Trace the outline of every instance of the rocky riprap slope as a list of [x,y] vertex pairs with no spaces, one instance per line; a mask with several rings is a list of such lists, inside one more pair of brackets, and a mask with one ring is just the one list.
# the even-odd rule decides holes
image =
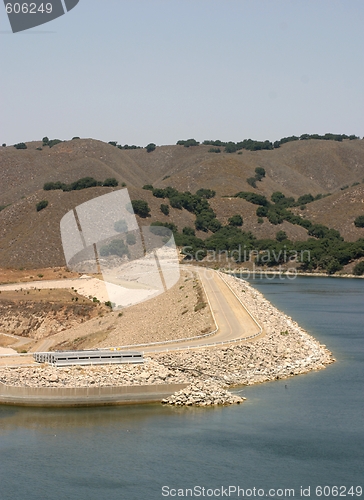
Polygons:
[[49,365],[34,365],[34,366],[0,369],[0,382],[8,385],[22,387],[85,387],[98,386],[102,387],[140,385],[165,384],[167,383],[172,384],[190,383],[194,378],[178,370],[171,370],[158,363],[151,359],[147,359],[143,365],[136,365],[130,364],[90,366],[74,366],[57,368]]
[[[46,366],[38,366],[0,370],[0,381],[9,385],[36,387],[85,387],[94,385],[107,386],[127,385],[172,384],[184,383],[193,385],[168,400],[169,404],[216,404],[229,404],[235,396],[227,392],[222,392],[224,386],[248,385],[285,378],[323,368],[334,361],[331,352],[312,337],[288,316],[278,310],[258,292],[246,282],[227,275],[222,275],[223,279],[227,282],[263,327],[265,335],[251,342],[233,344],[211,348],[204,348],[154,354],[149,357],[143,365],[116,365],[106,366],[57,368]],[[211,391],[216,393],[216,397],[211,397]]]
[[191,384],[187,387],[177,392],[169,397],[162,400],[162,404],[168,404],[174,406],[205,406],[220,405],[239,404],[243,402],[246,398],[235,395],[225,390],[225,386],[213,380],[197,381]]

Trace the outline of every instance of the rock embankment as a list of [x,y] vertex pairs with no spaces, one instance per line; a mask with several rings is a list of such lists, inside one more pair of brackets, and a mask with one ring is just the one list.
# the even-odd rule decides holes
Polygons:
[[205,406],[220,405],[239,404],[243,402],[246,398],[235,395],[225,390],[223,385],[217,382],[213,380],[198,381],[179,391],[162,401],[163,404],[167,404],[175,406]]
[[194,378],[177,369],[170,369],[151,359],[147,359],[143,365],[128,364],[114,365],[103,365],[85,366],[55,367],[44,364],[24,367],[8,368],[0,369],[0,382],[8,385],[20,387],[87,387],[98,386],[102,387],[119,386],[163,384],[177,384],[190,383]]
[[331,352],[311,336],[287,315],[278,310],[257,291],[246,282],[231,276],[221,275],[263,327],[264,335],[249,342],[242,342],[219,347],[151,354],[143,365],[118,365],[58,368],[46,366],[6,369],[0,369],[0,381],[9,385],[36,387],[86,387],[94,385],[105,386],[117,386],[163,384],[191,384],[189,388],[166,399],[166,403],[175,405],[196,404],[203,406],[214,404],[228,404],[239,401],[224,388],[259,383],[287,378],[314,370],[322,369],[334,361]]

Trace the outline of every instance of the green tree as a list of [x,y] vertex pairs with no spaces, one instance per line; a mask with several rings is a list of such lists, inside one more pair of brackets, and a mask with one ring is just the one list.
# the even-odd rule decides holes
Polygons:
[[163,198],[163,200],[166,196],[166,193],[164,189],[160,188],[156,188],[154,189],[153,190],[153,196],[154,196],[158,198]]
[[171,207],[178,209],[182,209],[183,208],[182,203],[182,201],[180,197],[178,196],[173,196],[169,199]]
[[299,197],[297,201],[297,206],[302,205],[313,202],[315,199],[312,194],[308,193],[310,194],[306,194]]
[[209,221],[207,226],[210,231],[214,233],[221,229],[222,225],[220,221],[218,219],[214,218]]
[[260,181],[265,177],[266,173],[265,169],[262,167],[258,167],[256,168],[255,169],[255,176],[256,180]]
[[21,149],[27,149],[27,147],[25,143],[23,142],[19,143],[14,145],[15,148],[20,150]]
[[43,146],[47,146],[49,143],[49,139],[46,135],[44,138],[43,136],[42,143],[43,141]]
[[140,217],[144,218],[148,217],[150,213],[150,209],[148,203],[143,200],[132,200],[131,203],[133,210],[135,214],[140,216]]
[[271,209],[268,212],[267,217],[270,223],[274,225],[277,225],[282,223],[284,219],[283,218],[281,214],[275,210]]
[[194,139],[189,139],[187,140],[181,140],[177,141],[177,145],[183,145],[185,147],[199,146],[199,142]]
[[153,152],[156,148],[156,144],[152,143],[149,143],[146,147],[146,149],[148,153]]
[[195,236],[195,230],[193,228],[189,227],[184,227],[182,231],[183,235],[190,236]]
[[262,217],[266,217],[268,214],[268,207],[264,206],[259,206],[256,211],[256,215],[261,218]]
[[354,268],[353,270],[353,274],[357,276],[360,276],[364,274],[364,261],[360,261],[362,262],[357,263]]
[[118,185],[118,181],[114,178],[108,178],[103,182],[103,186],[106,187],[117,187]]
[[276,240],[279,242],[281,242],[288,239],[286,232],[282,230],[281,230],[276,233]]
[[360,215],[362,216],[358,216],[354,221],[355,226],[361,228],[363,228],[364,226],[364,215]]
[[282,192],[276,191],[271,195],[271,199],[273,203],[278,203],[285,198],[285,196]]
[[225,147],[224,151],[227,153],[234,153],[238,150],[237,145],[233,142],[228,142]]
[[241,227],[243,224],[243,219],[241,216],[241,215],[236,214],[228,219],[228,222],[230,226],[234,226]]
[[340,263],[336,258],[331,258],[330,262],[327,265],[326,270],[328,274],[333,274],[342,269],[343,267]]

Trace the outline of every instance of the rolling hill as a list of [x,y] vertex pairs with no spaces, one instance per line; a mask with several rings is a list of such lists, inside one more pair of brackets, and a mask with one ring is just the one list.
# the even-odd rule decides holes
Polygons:
[[[289,142],[274,150],[251,151],[243,150],[233,154],[209,152],[210,147],[202,145],[188,148],[181,146],[160,146],[150,153],[144,149],[124,150],[94,139],[79,139],[59,143],[51,148],[42,146],[42,142],[27,143],[27,149],[16,149],[11,146],[0,148],[0,206],[7,207],[0,212],[0,267],[35,268],[65,265],[60,238],[59,223],[64,214],[81,203],[121,187],[121,183],[125,183],[131,198],[146,200],[151,208],[151,217],[139,220],[142,225],[155,221],[174,222],[180,231],[186,226],[194,227],[195,216],[188,211],[171,208],[169,217],[160,212],[160,204],[169,201],[154,197],[151,191],[142,188],[146,183],[161,188],[171,186],[180,191],[196,192],[200,187],[215,190],[217,195],[209,201],[219,220],[225,225],[231,215],[240,214],[244,218],[243,231],[252,231],[257,238],[274,238],[278,230],[284,230],[292,241],[308,239],[306,228],[286,222],[274,226],[265,218],[263,223],[257,223],[256,206],[244,199],[231,197],[241,190],[264,194],[269,200],[273,192],[279,191],[296,199],[306,193],[330,195],[306,205],[305,211],[297,207],[291,210],[312,221],[339,230],[346,240],[353,241],[364,237],[364,229],[355,227],[353,222],[356,217],[364,214],[364,140],[325,141],[321,139]],[[120,184],[117,188],[95,187],[78,191],[43,191],[43,183],[59,181],[69,183],[88,175],[100,181],[114,176]],[[264,168],[266,175],[254,190],[246,181],[253,176],[257,167]],[[38,212],[35,205],[45,198],[49,203],[47,208]],[[210,234],[199,230],[196,235],[204,239]]]

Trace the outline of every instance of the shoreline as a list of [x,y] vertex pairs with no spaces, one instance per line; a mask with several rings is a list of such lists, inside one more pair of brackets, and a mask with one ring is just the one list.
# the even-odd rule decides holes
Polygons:
[[[276,308],[259,292],[245,281],[220,271],[220,274],[242,301],[248,310],[261,323],[265,335],[252,341],[218,347],[202,347],[192,350],[147,354],[145,365],[101,365],[103,366],[57,368],[48,366],[37,366],[0,369],[0,381],[8,387],[22,388],[26,391],[41,388],[49,393],[50,402],[52,393],[61,389],[72,391],[88,388],[106,390],[130,387],[170,386],[185,385],[179,392],[169,396],[164,396],[163,402],[175,405],[192,405],[205,406],[216,404],[243,403],[243,399],[228,392],[229,388],[242,387],[289,377],[322,369],[335,361],[330,351],[302,328],[290,317]],[[107,404],[123,404],[118,401],[108,400]],[[0,404],[5,403],[0,393]],[[43,404],[47,405],[46,397]]]
[[242,279],[244,279],[244,275],[248,275],[253,278],[257,275],[262,276],[262,275],[292,277],[292,279],[299,277],[312,277],[337,278],[360,279],[364,279],[364,275],[359,276],[351,274],[333,274],[331,275],[324,273],[294,272],[281,270],[272,270],[256,269],[252,270],[244,269],[239,269],[233,270],[225,268],[220,268],[219,271],[223,272],[230,275],[234,275],[238,274],[242,275]]

